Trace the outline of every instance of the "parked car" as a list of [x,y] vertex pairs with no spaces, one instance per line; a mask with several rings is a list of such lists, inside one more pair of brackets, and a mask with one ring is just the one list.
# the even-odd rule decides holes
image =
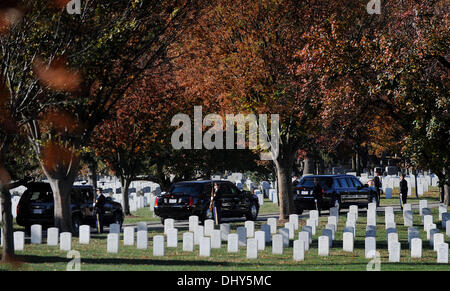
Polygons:
[[297,213],[300,214],[305,210],[310,210],[315,209],[315,204],[312,190],[314,186],[314,180],[316,177],[323,190],[322,196],[323,198],[322,209],[328,209],[332,207],[336,207],[340,210],[348,207],[351,205],[357,205],[367,207],[369,203],[373,202],[375,198],[375,188],[371,187],[367,184],[363,185],[356,176],[348,175],[344,175],[312,175],[303,177],[294,189],[294,202]]
[[[34,182],[24,185],[27,189],[22,195],[17,206],[17,213],[16,220],[18,224],[25,227],[28,232],[32,224],[40,224],[44,227],[50,227],[54,225],[54,202],[53,193],[49,183],[39,182]],[[96,219],[93,210],[94,191],[92,186],[86,185],[73,185],[71,192],[71,205],[72,221],[74,229],[77,233],[80,225],[86,224],[96,227]],[[106,197],[104,223],[106,226],[112,223],[117,223],[122,225],[123,219],[123,213],[121,204],[113,201],[110,197]]]
[[204,180],[200,181],[192,181],[178,182],[171,185],[169,191],[160,195],[156,198],[154,210],[156,215],[160,217],[163,224],[166,218],[181,219],[187,219],[192,215],[197,215],[200,221],[207,219],[211,219],[212,215],[209,209],[212,188],[214,183],[219,184],[221,211],[221,217],[224,218],[245,216],[249,220],[256,220],[259,210],[259,204],[257,196],[248,191],[240,190],[232,183],[228,181],[218,180]]

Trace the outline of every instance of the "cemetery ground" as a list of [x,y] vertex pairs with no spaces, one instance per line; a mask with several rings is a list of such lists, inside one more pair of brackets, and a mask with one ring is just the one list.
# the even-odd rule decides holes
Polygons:
[[[138,249],[134,246],[123,246],[123,231],[118,253],[107,253],[107,234],[100,234],[91,233],[91,239],[88,245],[79,244],[78,237],[72,237],[72,249],[80,252],[81,270],[137,271],[141,270],[160,271],[277,271],[316,270],[346,270],[365,271],[370,260],[365,258],[364,242],[366,227],[366,213],[365,209],[359,212],[353,253],[343,251],[342,238],[346,220],[346,211],[340,215],[335,239],[327,257],[318,256],[318,238],[327,223],[328,211],[325,211],[319,219],[319,225],[309,250],[305,251],[304,261],[293,261],[293,240],[290,240],[290,246],[284,249],[281,255],[272,254],[272,243],[267,243],[264,251],[258,251],[258,259],[246,259],[246,247],[239,247],[239,253],[227,253],[227,241],[222,241],[222,247],[218,249],[211,249],[211,257],[199,257],[199,245],[194,246],[194,252],[183,252],[182,247],[183,233],[189,229],[187,223],[176,222],[175,226],[178,230],[178,248],[165,248],[165,255],[160,257],[153,257],[153,236],[163,234],[164,230],[158,217],[154,217],[148,208],[142,208],[124,220],[124,225],[134,225],[140,221],[146,221],[148,225],[148,249]],[[381,271],[396,270],[450,270],[450,266],[446,264],[437,264],[436,252],[429,246],[418,211],[415,207],[420,199],[428,200],[434,220],[438,222],[438,208],[432,204],[438,205],[437,188],[430,188],[430,192],[418,198],[410,195],[408,203],[413,204],[414,216],[414,226],[418,227],[423,244],[423,253],[421,258],[411,258],[408,242],[408,227],[403,225],[402,212],[397,208],[399,204],[398,195],[394,192],[393,199],[382,199],[381,206],[391,205],[395,207],[395,221],[397,225],[398,238],[401,245],[401,256],[400,263],[389,263],[384,218],[384,210],[378,209],[377,216],[377,250],[380,254],[381,266]],[[16,251],[21,263],[13,265],[0,265],[0,270],[38,270],[45,271],[58,270],[62,271],[66,269],[68,263],[72,258],[67,257],[68,252],[60,250],[58,246],[47,246],[44,234],[42,245],[32,245],[27,238],[24,251]],[[261,208],[259,217],[255,224],[255,230],[259,230],[261,225],[265,223],[269,217],[278,217],[278,206],[267,199]],[[231,233],[235,233],[237,228],[244,225],[244,219],[233,219],[225,222],[231,224]],[[309,215],[307,211],[300,215],[300,230]],[[284,227],[284,221],[278,221],[278,228]],[[445,235],[445,242],[450,244],[450,238]],[[15,225],[15,230],[23,230],[19,226]],[[298,239],[298,229],[295,233],[295,239]]]

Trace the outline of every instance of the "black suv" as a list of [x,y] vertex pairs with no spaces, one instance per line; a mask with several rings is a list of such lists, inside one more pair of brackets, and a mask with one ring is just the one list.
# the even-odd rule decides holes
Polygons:
[[240,217],[244,216],[249,220],[256,220],[259,210],[259,204],[257,196],[247,191],[241,191],[232,183],[228,181],[218,180],[203,180],[201,181],[194,181],[178,182],[173,184],[168,192],[157,196],[155,203],[155,214],[161,218],[161,222],[164,223],[164,219],[168,218],[179,219],[187,219],[192,215],[197,215],[200,221],[213,218],[209,208],[213,183],[219,184],[219,200],[221,204],[221,218],[234,217]]
[[367,207],[369,203],[374,201],[375,197],[375,189],[365,184],[364,186],[355,176],[349,175],[311,175],[303,177],[295,187],[294,190],[294,202],[297,213],[300,214],[305,210],[310,210],[315,209],[315,204],[313,194],[314,180],[316,177],[323,190],[322,196],[323,200],[322,209],[328,209],[332,207],[336,207],[339,209],[348,208],[349,205],[357,205]]
[[[32,224],[40,224],[44,227],[50,227],[54,225],[54,200],[52,191],[49,183],[39,182],[35,182],[24,185],[27,189],[22,195],[18,203],[16,221],[19,225],[24,226],[28,232]],[[79,226],[85,224],[95,227],[96,223],[95,217],[93,213],[93,200],[94,194],[92,186],[84,185],[74,185],[71,192],[71,208],[73,225],[75,232],[78,232]],[[106,226],[112,223],[118,223],[122,226],[123,218],[123,213],[121,204],[114,202],[110,197],[106,197],[104,223]]]

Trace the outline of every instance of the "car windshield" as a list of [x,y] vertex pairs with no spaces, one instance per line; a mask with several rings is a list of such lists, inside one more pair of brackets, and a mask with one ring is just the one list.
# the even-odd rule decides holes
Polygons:
[[200,194],[202,190],[202,185],[200,184],[173,184],[169,191],[172,194],[179,194],[196,195],[200,195]]
[[39,189],[41,190],[27,190],[24,194],[29,196],[30,203],[31,202],[44,203],[48,203],[53,201],[53,195],[51,191],[47,191],[43,189]]
[[[327,177],[328,178],[317,178],[321,187],[324,189],[328,189],[331,188],[332,183],[332,179]],[[314,187],[314,177],[307,177],[309,178],[304,178],[300,181],[300,185],[298,186],[306,187],[310,187],[310,188]]]

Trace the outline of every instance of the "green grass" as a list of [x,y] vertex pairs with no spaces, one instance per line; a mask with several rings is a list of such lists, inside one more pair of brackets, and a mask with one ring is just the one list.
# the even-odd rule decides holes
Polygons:
[[[199,257],[198,245],[192,253],[182,251],[182,233],[187,229],[179,228],[179,245],[177,249],[166,248],[166,257],[152,257],[152,242],[153,236],[162,234],[162,229],[149,231],[149,249],[140,251],[133,246],[123,246],[121,242],[118,254],[107,254],[106,249],[106,234],[97,235],[92,233],[90,245],[80,245],[77,238],[73,238],[73,250],[80,251],[81,261],[81,270],[106,270],[119,271],[128,270],[137,271],[141,270],[222,271],[236,271],[252,270],[256,271],[299,270],[366,270],[367,263],[371,260],[364,258],[364,242],[366,222],[366,214],[360,212],[357,227],[355,245],[355,249],[353,253],[342,252],[342,237],[345,224],[345,214],[340,217],[336,237],[328,257],[318,257],[317,239],[327,222],[327,216],[320,217],[318,230],[309,249],[305,254],[305,261],[295,262],[292,258],[292,247],[285,249],[283,255],[272,255],[271,244],[267,245],[265,250],[258,253],[258,259],[250,260],[246,258],[246,249],[241,247],[239,253],[229,254],[226,249],[226,242],[222,243],[222,249],[213,249],[209,258]],[[450,265],[436,264],[436,253],[430,248],[417,210],[415,210],[414,224],[420,231],[423,242],[423,257],[419,259],[411,259],[407,239],[407,227],[403,226],[403,220],[400,212],[396,212],[395,216],[401,249],[401,263],[389,263],[383,213],[379,212],[377,216],[377,249],[380,253],[381,265],[381,270],[450,270]],[[67,252],[59,250],[59,247],[51,247],[44,244],[40,245],[25,244],[25,251],[18,251],[17,255],[22,263],[14,265],[0,265],[0,270],[66,270],[67,264],[72,258],[67,258]],[[156,220],[148,209],[141,209],[126,219],[126,223],[131,223]],[[260,212],[261,214],[278,212],[278,206],[267,200]],[[232,231],[245,223],[243,221],[231,224]],[[438,209],[432,209],[434,221],[438,221]],[[254,229],[259,229],[263,221],[257,221]],[[445,237],[445,242],[450,243],[450,237]],[[301,220],[299,225],[304,225],[305,221]]]

